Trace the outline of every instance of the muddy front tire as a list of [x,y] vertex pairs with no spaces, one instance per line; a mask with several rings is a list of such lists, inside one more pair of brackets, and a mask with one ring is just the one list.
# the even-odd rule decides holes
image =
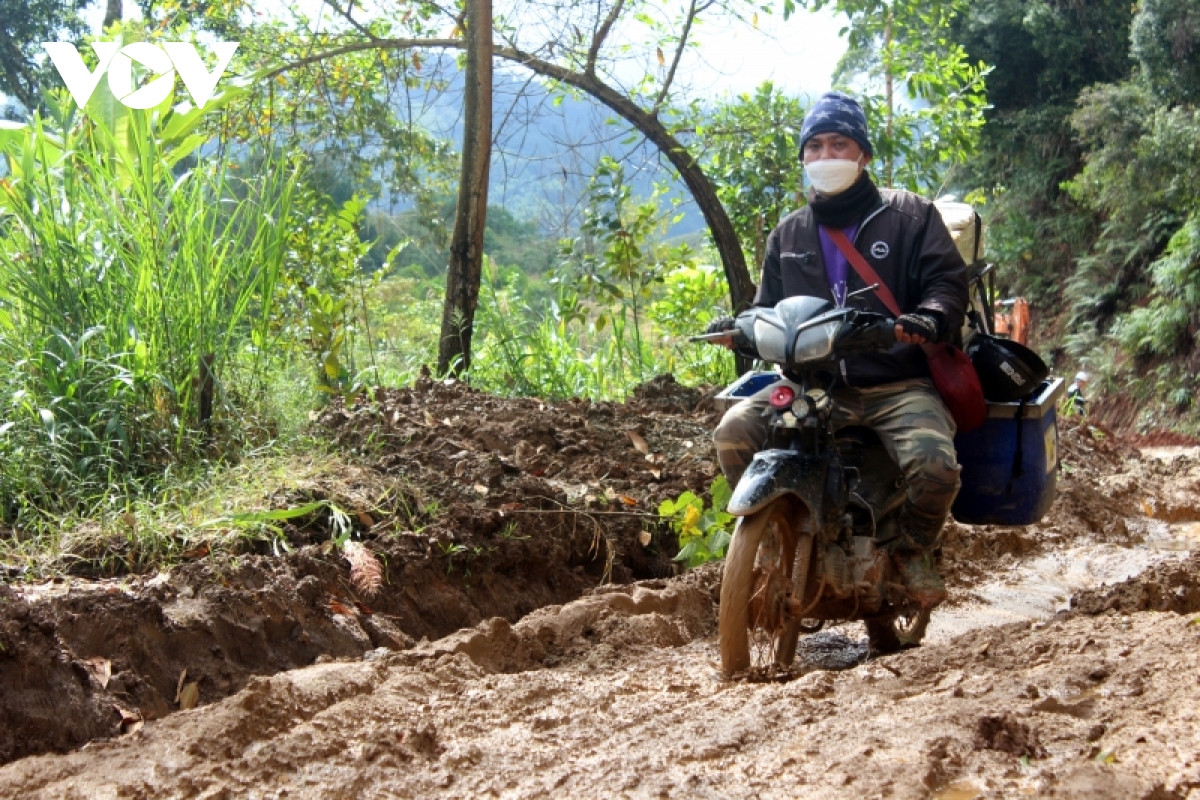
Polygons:
[[[783,624],[783,605],[790,587],[797,542],[791,503],[780,499],[760,511],[739,520],[726,555],[720,599],[719,629],[723,675],[730,677],[752,666],[752,638],[755,650],[764,649],[767,654],[766,663],[784,656],[789,664],[795,652],[795,625]],[[782,652],[780,644],[786,646],[787,653]]]

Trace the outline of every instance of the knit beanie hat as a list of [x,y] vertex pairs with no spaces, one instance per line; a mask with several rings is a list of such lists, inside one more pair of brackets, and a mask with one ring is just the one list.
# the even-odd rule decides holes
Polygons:
[[865,113],[859,102],[842,92],[830,91],[822,95],[808,112],[802,124],[801,135],[801,159],[805,143],[813,136],[824,133],[839,133],[857,142],[867,156],[873,156],[873,149],[869,140]]

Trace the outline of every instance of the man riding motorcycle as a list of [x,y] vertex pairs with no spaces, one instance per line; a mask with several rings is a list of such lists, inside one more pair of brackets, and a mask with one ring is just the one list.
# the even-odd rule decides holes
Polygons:
[[[873,429],[903,473],[908,493],[899,517],[901,537],[891,545],[908,591],[922,608],[931,608],[945,600],[945,588],[932,557],[960,484],[954,443],[955,425],[930,378],[926,357],[919,344],[951,340],[962,327],[968,299],[966,266],[936,208],[929,200],[903,190],[878,190],[865,168],[873,154],[863,109],[857,101],[837,91],[824,94],[804,118],[801,135],[801,157],[812,186],[807,205],[784,218],[770,235],[755,306],[772,307],[786,297],[804,295],[828,299],[843,307],[849,299],[881,313],[889,311],[849,263],[830,234],[840,230],[892,292],[903,313],[895,320],[896,345],[887,353],[871,353],[843,359],[833,392],[836,403],[835,427],[862,425]],[[767,437],[770,386],[730,409],[713,433],[719,461],[730,484],[735,485]],[[722,317],[708,326],[709,334],[732,329],[734,320]],[[732,347],[732,337],[720,343]]]

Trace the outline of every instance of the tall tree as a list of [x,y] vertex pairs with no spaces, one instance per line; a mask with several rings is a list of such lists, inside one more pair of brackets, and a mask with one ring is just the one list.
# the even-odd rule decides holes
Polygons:
[[86,4],[65,0],[0,0],[0,91],[15,98],[29,111],[40,106],[41,89],[53,73],[44,63],[40,65],[36,57],[40,54],[42,42],[59,40],[60,36],[76,42],[84,34],[84,26],[77,9]]
[[466,29],[465,98],[461,176],[446,284],[438,359],[438,373],[464,373],[470,370],[471,344],[482,271],[483,246],[487,207],[490,158],[492,143],[492,38],[493,28],[491,0],[467,0]]

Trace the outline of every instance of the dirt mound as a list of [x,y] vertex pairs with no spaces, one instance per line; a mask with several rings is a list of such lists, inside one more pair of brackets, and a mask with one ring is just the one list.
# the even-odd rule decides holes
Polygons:
[[1085,615],[1096,615],[1112,610],[1127,614],[1139,611],[1167,611],[1184,614],[1200,611],[1200,554],[1193,554],[1184,562],[1158,565],[1136,577],[1115,585],[1080,593],[1071,598],[1070,605],[1072,610]]
[[[185,564],[169,575],[128,576],[120,580],[77,580],[3,590],[0,599],[0,762],[48,750],[65,750],[177,711],[179,676],[196,683],[201,706],[241,690],[252,677],[379,650],[398,652],[490,619],[512,624],[538,610],[572,601],[599,584],[670,576],[677,542],[654,512],[662,498],[706,489],[716,471],[706,418],[690,414],[703,392],[679,386],[669,376],[644,385],[629,404],[499,399],[460,385],[421,381],[410,389],[380,389],[348,406],[338,399],[316,421],[348,454],[336,468],[265,498],[270,509],[288,509],[323,500],[320,510],[282,522],[278,539],[246,540],[233,558],[212,556]],[[350,519],[353,535],[381,565],[381,586],[367,593],[350,580],[349,563],[331,541],[340,533],[333,509]],[[89,560],[80,558],[74,571],[88,573]]]

